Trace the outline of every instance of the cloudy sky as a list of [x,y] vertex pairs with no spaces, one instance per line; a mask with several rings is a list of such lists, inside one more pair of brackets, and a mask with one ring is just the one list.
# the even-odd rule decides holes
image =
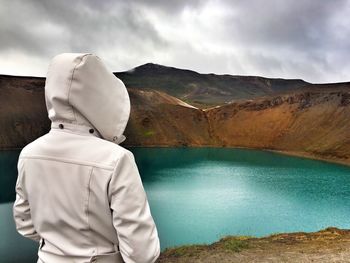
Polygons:
[[90,0],[88,1],[0,0],[0,74],[45,76],[48,63],[54,55],[64,52],[92,52],[101,57],[112,71],[123,71],[148,62],[195,70],[204,73],[211,72],[221,74],[257,75],[269,77],[300,78],[314,83],[350,81],[350,0],[225,0],[219,1],[201,0],[109,1]]

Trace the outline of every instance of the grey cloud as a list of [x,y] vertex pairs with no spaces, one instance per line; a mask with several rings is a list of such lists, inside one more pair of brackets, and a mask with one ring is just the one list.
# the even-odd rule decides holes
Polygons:
[[[129,43],[132,47],[134,43],[139,43],[148,44],[159,48],[167,44],[157,33],[152,24],[145,20],[139,12],[120,2],[115,5],[112,1],[108,3],[103,1],[96,2],[90,1],[90,5],[86,5],[84,1],[33,1],[14,1],[6,3],[8,10],[4,10],[2,14],[6,22],[1,24],[0,31],[7,36],[0,41],[1,52],[10,48],[41,55],[50,54],[56,50],[61,49],[79,50],[90,51],[99,49],[103,47],[107,48],[111,48],[111,44]],[[35,34],[35,28],[39,28],[46,25],[62,28],[62,34],[52,36],[40,35],[40,32]],[[23,15],[18,16],[18,13]]]
[[266,43],[267,41],[271,45],[285,45],[299,48],[323,46],[333,39],[324,38],[330,36],[333,29],[330,24],[330,19],[347,4],[345,0],[323,1],[315,1],[303,0],[297,1],[287,0],[281,1],[275,0],[263,1],[253,0],[251,1],[236,1],[232,8],[237,10],[240,15],[232,19],[231,25],[235,32],[240,34],[240,39],[247,41],[252,41]]
[[[343,53],[343,56],[349,57],[349,48],[344,46],[346,42],[340,41],[335,36],[340,30],[334,22],[334,18],[349,4],[349,1],[342,0],[328,1],[310,1],[306,0],[294,1],[288,0],[282,1],[274,0],[266,1],[253,0],[247,1],[228,1],[232,9],[240,15],[230,17],[226,22],[230,25],[227,29],[235,42],[245,46],[248,54],[256,49],[263,52],[258,56],[253,56],[251,60],[259,67],[264,64],[264,72],[268,71],[273,72],[275,67],[281,68],[281,64],[286,66],[292,64],[301,68],[299,74],[305,78],[317,80],[316,76],[307,75],[305,69],[307,67],[312,68],[316,65],[322,71],[331,73],[332,68],[340,66],[328,59],[331,53]],[[340,32],[350,37],[350,30],[343,28]],[[274,56],[270,55],[274,53],[278,54],[280,61],[276,63]],[[307,65],[301,65],[295,61],[300,60]],[[323,79],[320,75],[317,79]]]
[[128,2],[130,3],[143,6],[143,7],[150,8],[167,13],[167,15],[172,16],[176,15],[180,12],[185,8],[198,8],[206,2],[208,1],[206,0],[190,0],[192,1],[184,0],[167,1],[163,0],[151,0],[153,1],[145,0],[134,0]]
[[[47,62],[53,55],[63,52],[93,52],[102,55],[114,70],[125,70],[142,63],[153,62],[188,68],[204,72],[256,75],[276,77],[303,78],[308,81],[318,82],[329,81],[345,81],[350,79],[347,73],[350,69],[349,55],[350,45],[350,21],[346,12],[350,10],[350,0],[317,1],[307,0],[249,0],[245,1],[235,0],[223,0],[165,1],[159,0],[149,1],[143,0],[121,1],[76,0],[78,1],[16,0],[10,1],[0,0],[2,21],[0,25],[0,60],[7,56],[17,58],[16,54],[26,57],[29,62],[31,58]],[[194,16],[199,15],[208,4],[209,8],[219,6],[225,11],[221,14],[187,21],[183,20],[184,10],[193,11]],[[34,69],[18,60],[18,73],[23,74],[33,74],[38,72],[43,76],[46,69]],[[171,33],[164,31],[163,25],[167,25]],[[0,68],[5,68],[6,64],[0,63]],[[193,32],[185,30],[193,26]]]

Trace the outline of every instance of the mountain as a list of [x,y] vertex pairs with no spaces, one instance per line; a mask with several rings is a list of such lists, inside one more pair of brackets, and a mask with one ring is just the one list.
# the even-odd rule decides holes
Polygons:
[[[236,99],[232,102],[204,108],[195,107],[189,103],[158,89],[128,87],[131,103],[131,116],[125,131],[126,139],[122,146],[202,146],[243,147],[276,151],[319,159],[333,161],[350,165],[350,83],[337,83],[333,84],[307,84],[301,87],[287,88],[282,92],[277,87],[272,94],[257,95],[252,99]],[[20,148],[49,131],[50,122],[47,117],[44,96],[45,78],[5,76],[0,76],[0,149],[13,148]],[[177,76],[174,80],[169,76],[169,86],[175,85]],[[181,84],[179,90],[186,90],[185,84]],[[176,69],[178,75],[182,75],[181,70]],[[198,74],[185,71],[184,76],[188,74]],[[204,77],[199,74],[198,78],[203,81]],[[160,69],[166,71],[169,69],[161,66]],[[165,77],[158,82],[165,82]],[[156,81],[157,74],[152,77]]]
[[300,79],[280,79],[266,78],[254,76],[221,75],[211,74],[201,74],[194,71],[168,67],[151,63],[147,63],[128,71],[115,73],[126,85],[130,89],[152,89],[161,91],[181,99],[191,104],[202,108],[212,105],[224,104],[239,99],[247,99],[292,91],[310,84]]

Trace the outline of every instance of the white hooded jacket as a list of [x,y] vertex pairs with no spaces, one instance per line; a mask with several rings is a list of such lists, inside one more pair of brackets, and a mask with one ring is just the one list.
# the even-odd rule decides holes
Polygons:
[[160,251],[159,239],[133,153],[118,144],[125,140],[123,133],[130,115],[130,102],[128,93],[123,83],[108,70],[97,56],[86,54],[65,53],[54,57],[49,67],[45,87],[45,99],[49,117],[52,122],[50,131],[23,148],[18,159],[18,177],[16,185],[16,200],[13,207],[14,219],[19,233],[26,237],[40,242],[38,253],[38,262],[52,263],[71,262],[109,262],[144,263],[153,262],[158,258]]

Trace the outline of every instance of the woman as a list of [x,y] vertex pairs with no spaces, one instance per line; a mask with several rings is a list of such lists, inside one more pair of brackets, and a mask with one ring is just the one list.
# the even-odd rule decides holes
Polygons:
[[153,262],[158,258],[160,251],[158,234],[152,216],[133,153],[119,145],[126,138],[123,134],[130,115],[130,102],[128,93],[123,83],[109,71],[98,57],[91,54],[64,53],[55,57],[49,67],[45,87],[45,99],[49,117],[52,122],[50,131],[24,147],[20,154],[18,162],[18,177],[16,187],[16,199],[13,209],[14,217],[18,232],[24,236],[40,242],[38,253],[38,262],[52,263],[67,262],[109,262],[144,263]]

